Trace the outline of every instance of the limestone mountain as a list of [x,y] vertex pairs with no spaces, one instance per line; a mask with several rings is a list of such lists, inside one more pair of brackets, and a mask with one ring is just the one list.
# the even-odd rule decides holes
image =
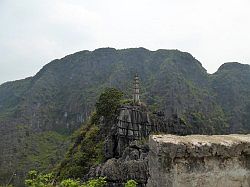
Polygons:
[[142,48],[138,48],[118,50],[111,48],[102,48],[92,51],[81,51],[63,58],[54,60],[42,68],[35,76],[21,80],[2,84],[0,90],[0,183],[6,183],[13,174],[18,173],[14,180],[18,184],[23,178],[26,172],[32,168],[45,171],[55,166],[62,157],[68,146],[68,137],[85,122],[93,109],[97,98],[106,87],[115,87],[123,91],[127,99],[131,97],[132,80],[135,73],[139,74],[141,85],[141,98],[149,107],[151,111],[164,111],[167,117],[176,114],[195,130],[191,133],[212,134],[235,132],[250,133],[250,66],[237,63],[229,63],[222,65],[216,73],[209,75],[198,60],[188,53],[175,50],[162,50],[152,51]]
[[230,132],[249,132],[250,128],[250,123],[249,119],[250,113],[250,72],[250,66],[241,64],[234,62],[230,63],[226,63],[221,66],[215,74],[211,75],[211,86],[216,94],[216,100],[218,104],[222,107],[229,121],[230,125]]

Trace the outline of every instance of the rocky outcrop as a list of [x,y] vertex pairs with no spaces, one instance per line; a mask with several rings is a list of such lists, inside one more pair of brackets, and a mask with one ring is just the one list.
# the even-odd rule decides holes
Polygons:
[[159,132],[164,133],[181,135],[185,135],[198,133],[197,130],[198,129],[192,128],[185,123],[181,118],[179,118],[177,114],[173,114],[170,116],[166,117],[165,114],[162,114],[159,112],[151,116],[152,130],[152,132],[159,133]]
[[146,145],[138,145],[136,141],[132,143],[131,144],[131,145],[124,150],[122,157],[118,158],[114,158],[108,159],[105,163],[101,164],[96,167],[90,169],[90,171],[86,177],[89,178],[94,178],[102,176],[103,177],[107,177],[108,185],[112,187],[123,187],[125,182],[131,179],[132,179],[136,180],[141,187],[145,186],[147,182],[148,176],[148,162],[147,158],[148,152],[148,146]]
[[[146,107],[142,106],[132,105],[134,106],[123,106],[118,109],[118,115],[114,121],[110,131],[105,139],[104,154],[106,161],[96,167],[91,168],[86,178],[107,177],[107,180],[112,187],[117,186],[122,186],[128,180],[133,179],[137,181],[140,186],[145,186],[148,178],[147,155],[148,157],[148,146],[145,140],[153,129],[150,120],[148,112],[146,111]],[[108,125],[104,123],[102,127],[106,128]]]
[[198,187],[250,187],[250,135],[217,135],[212,136],[196,135],[185,136],[163,135],[154,135],[150,137],[149,144],[150,151],[149,154],[149,173],[150,177],[147,186],[150,187]]
[[[167,118],[162,111],[151,115],[147,110],[147,107],[143,105],[123,105],[118,110],[118,115],[111,126],[106,122],[101,122],[102,129],[104,134],[108,133],[105,139],[104,154],[106,161],[96,167],[91,168],[85,179],[100,177],[107,177],[110,186],[122,186],[128,180],[133,179],[137,181],[140,186],[145,186],[149,177],[148,172],[148,154],[149,150],[148,145],[148,137],[150,133],[169,133],[185,135],[185,134],[192,133],[186,124],[176,115]],[[110,131],[107,131],[107,127],[109,127]]]
[[149,136],[150,132],[152,132],[153,128],[151,124],[148,112],[147,112],[145,107],[141,106],[137,106],[136,105],[132,106],[123,106],[119,108],[119,114],[114,125],[115,130],[116,128],[115,134],[111,134],[116,138],[115,146],[113,150],[116,154],[116,156],[120,157],[127,146],[128,147],[133,141],[137,140],[141,140]]

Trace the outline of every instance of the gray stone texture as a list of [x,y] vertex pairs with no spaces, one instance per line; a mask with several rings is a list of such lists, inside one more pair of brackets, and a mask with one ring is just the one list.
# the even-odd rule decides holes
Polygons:
[[215,135],[211,136],[199,135],[179,136],[171,135],[151,135],[149,141],[149,149],[150,149],[148,158],[149,162],[149,179],[146,187],[250,187],[250,135]]
[[[98,166],[91,168],[86,178],[88,179],[103,176],[107,177],[108,186],[117,187],[122,187],[127,180],[133,179],[137,181],[139,185],[137,186],[145,186],[147,182],[148,176],[148,162],[147,158],[149,149],[145,138],[147,138],[152,130],[152,126],[149,117],[149,115],[144,106],[134,105],[136,106],[123,106],[118,109],[118,115],[115,121],[111,125],[110,131],[105,139],[104,154],[106,161]],[[107,124],[102,124],[106,127],[107,127]]]
[[148,164],[147,160],[148,148],[146,145],[136,145],[135,146],[136,142],[130,144],[132,145],[128,147],[123,151],[123,155],[119,158],[112,158],[101,164],[96,167],[91,168],[89,173],[88,174],[87,178],[92,178],[101,177],[99,176],[107,177],[108,185],[114,187],[122,187],[127,180],[133,179],[137,181],[140,187],[141,186],[145,186],[147,182],[148,176]]

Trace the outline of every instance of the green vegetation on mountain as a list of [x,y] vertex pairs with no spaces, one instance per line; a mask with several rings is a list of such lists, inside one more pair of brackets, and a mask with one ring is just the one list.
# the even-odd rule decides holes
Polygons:
[[[227,63],[221,66],[216,73],[209,75],[198,60],[188,53],[175,50],[163,50],[151,51],[141,48],[117,50],[112,48],[104,48],[91,51],[81,51],[63,58],[54,60],[45,66],[33,77],[0,85],[0,151],[0,184],[6,184],[13,174],[17,172],[17,176],[12,181],[17,184],[24,179],[27,172],[32,169],[43,171],[55,166],[63,157],[69,145],[68,137],[81,126],[82,142],[95,143],[95,135],[100,133],[98,126],[82,125],[87,123],[89,117],[93,112],[97,99],[106,87],[115,87],[123,92],[125,98],[131,98],[133,77],[136,72],[140,76],[141,98],[147,105],[151,111],[164,111],[167,116],[177,113],[180,118],[188,125],[194,129],[193,133],[207,134],[230,133],[250,133],[250,66],[237,63]],[[90,160],[91,164],[101,158],[97,151],[102,147],[98,143],[94,149],[89,151],[97,160]],[[79,155],[77,162],[89,161],[88,155]],[[92,133],[88,134],[86,128],[90,129]],[[80,172],[87,168],[79,168]],[[86,149],[80,145],[79,149]],[[74,158],[67,156],[69,160]],[[68,171],[64,171],[66,176]]]
[[119,90],[112,88],[108,88],[103,92],[102,92],[96,104],[96,112],[93,112],[89,120],[74,136],[74,143],[69,149],[64,160],[61,163],[57,171],[59,171],[57,178],[61,180],[67,178],[75,178],[73,179],[81,178],[86,175],[90,168],[99,164],[104,160],[104,146],[105,132],[104,134],[105,129],[110,129],[107,127],[103,127],[101,129],[99,120],[102,115],[106,120],[112,120],[117,109],[121,104],[123,94]]
[[210,76],[211,86],[216,94],[216,101],[222,108],[226,116],[229,121],[230,127],[230,132],[249,133],[250,127],[249,119],[250,113],[249,114],[250,98],[250,66],[241,64],[234,62],[236,63],[227,63],[223,65],[219,68],[217,72]]
[[83,127],[80,131],[80,133],[77,137],[77,139],[73,146],[71,147],[67,153],[65,158],[62,162],[59,167],[60,173],[57,175],[59,175],[59,179],[71,178],[75,178],[76,179],[83,176],[83,175],[87,173],[91,166],[93,166],[99,164],[103,159],[103,140],[100,139],[100,134],[99,136],[100,131],[99,127],[93,124],[87,124],[87,125]]

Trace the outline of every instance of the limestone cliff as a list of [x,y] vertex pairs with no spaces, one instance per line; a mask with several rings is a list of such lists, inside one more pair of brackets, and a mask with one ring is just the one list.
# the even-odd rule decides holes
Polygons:
[[[120,186],[128,180],[133,179],[137,181],[140,186],[145,186],[148,176],[147,157],[148,151],[148,147],[146,143],[146,140],[150,133],[153,132],[153,125],[150,120],[148,110],[147,112],[146,107],[134,105],[125,105],[118,108],[118,114],[113,121],[113,124],[105,139],[104,149],[105,161],[97,166],[92,167],[89,172],[85,177],[88,178],[93,178],[101,176],[106,176],[110,186]],[[104,123],[103,127],[107,127]]]
[[[183,134],[191,133],[186,124],[179,118],[176,115],[171,118],[166,118],[163,113],[159,112],[152,115],[147,109],[146,106],[130,105],[118,107],[118,114],[112,123],[111,130],[106,131],[108,133],[105,139],[104,148],[105,161],[97,166],[92,167],[84,178],[107,177],[110,186],[115,186],[122,187],[126,181],[132,179],[138,182],[138,185],[142,187],[146,186],[149,175],[148,170],[148,154],[149,150],[148,145],[148,136],[152,133],[158,133],[162,132],[169,133]],[[105,123],[100,126],[106,128],[109,126]]]

